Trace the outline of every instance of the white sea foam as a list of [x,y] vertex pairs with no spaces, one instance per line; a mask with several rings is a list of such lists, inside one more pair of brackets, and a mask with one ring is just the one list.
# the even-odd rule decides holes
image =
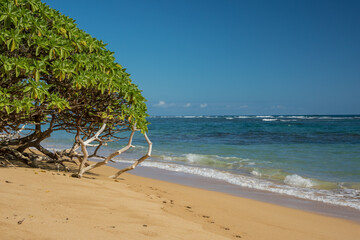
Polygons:
[[[220,157],[226,160],[238,160],[236,161],[240,160],[243,161],[247,161],[250,159],[242,159],[241,157],[241,159],[237,157]],[[214,155],[212,156],[216,156],[218,157],[220,156]]]
[[[281,185],[276,183],[253,177],[245,176],[209,168],[196,167],[177,164],[151,161],[144,161],[141,165],[145,167],[152,167],[165,170],[177,172],[181,172],[225,181],[229,183],[243,187],[251,188],[260,190],[269,191],[300,198],[318,201],[331,204],[351,207],[360,210],[360,202],[359,198],[360,192],[359,190],[349,189],[346,191],[343,190],[336,192],[328,190],[323,190],[313,189],[308,186],[313,183],[299,176],[290,175],[287,180],[297,184],[291,185]],[[120,162],[133,163],[132,161],[118,160]],[[299,186],[299,181],[303,185],[308,185],[307,187]],[[254,171],[252,175],[257,175]]]
[[327,120],[338,120],[353,119],[357,117],[344,117],[328,116],[279,116],[280,119],[280,117],[282,118],[286,118],[299,119],[310,120],[314,119]]
[[235,118],[231,117],[226,117],[227,120],[233,120]]
[[296,174],[292,174],[294,175],[289,175],[285,177],[284,183],[285,183],[292,186],[299,187],[303,187],[310,188],[314,186],[315,184],[309,179],[304,178]]
[[277,119],[273,118],[264,118],[266,119],[262,119],[262,121],[277,121]]
[[317,119],[317,117],[303,116],[284,116],[284,118],[300,119]]
[[200,161],[204,159],[205,157],[203,155],[197,154],[193,154],[189,153],[191,154],[185,154],[186,160],[191,163],[195,163]]
[[256,118],[276,118],[273,116],[256,116]]
[[255,170],[254,170],[250,173],[253,175],[259,177],[263,176],[262,175],[261,173]]
[[233,166],[242,162],[247,162],[248,160],[243,159],[235,157],[224,157],[216,155],[206,155],[189,153],[178,157],[174,157],[173,160],[178,161],[185,162],[191,165],[204,165],[213,166],[215,165],[219,167],[229,167]]
[[349,119],[353,119],[353,117],[336,117],[326,116],[322,116],[324,117],[320,117],[317,119],[333,120],[340,120]]

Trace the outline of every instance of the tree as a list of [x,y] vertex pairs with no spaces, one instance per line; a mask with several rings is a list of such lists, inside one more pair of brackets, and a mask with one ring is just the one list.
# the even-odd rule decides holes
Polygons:
[[[84,172],[107,163],[114,157],[130,148],[134,132],[138,130],[143,134],[149,146],[148,152],[130,167],[124,171],[130,170],[150,155],[152,145],[146,134],[148,126],[145,100],[137,86],[131,81],[130,76],[122,66],[115,62],[114,53],[106,49],[106,44],[77,28],[74,20],[49,7],[39,0],[1,0],[0,5],[0,141],[0,158],[20,159],[30,165],[37,166],[37,161],[44,160],[65,166],[62,162],[77,159],[81,162],[77,176],[81,177]],[[116,134],[123,131],[131,131],[127,146],[109,156],[101,163],[87,166],[87,159],[92,156],[96,156],[98,149],[107,142],[119,140]],[[51,152],[42,146],[41,142],[54,132],[64,130],[75,135],[73,148],[61,151]],[[89,155],[87,149],[93,141],[97,142],[97,147],[93,154]],[[42,157],[24,150],[34,147],[46,156]],[[81,154],[75,151],[81,148]]]

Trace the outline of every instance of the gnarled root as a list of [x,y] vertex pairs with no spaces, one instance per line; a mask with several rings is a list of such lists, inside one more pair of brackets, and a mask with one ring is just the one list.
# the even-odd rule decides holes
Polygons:
[[35,156],[27,154],[28,153],[22,153],[18,151],[17,150],[7,146],[4,146],[0,147],[0,153],[2,156],[2,158],[9,160],[18,160],[24,163],[29,166],[34,167],[38,167],[37,163],[37,159]]
[[0,149],[0,160],[5,161],[12,166],[15,166],[9,161],[20,161],[29,166],[35,168],[39,168],[39,164],[40,162],[58,165],[58,166],[62,166],[65,171],[70,171],[70,169],[63,163],[68,162],[75,163],[76,165],[76,162],[71,159],[57,156],[57,158],[52,158],[46,155],[41,155],[37,152],[34,152],[32,149],[28,148],[29,152],[21,152],[16,149],[12,148],[8,146],[1,146]]

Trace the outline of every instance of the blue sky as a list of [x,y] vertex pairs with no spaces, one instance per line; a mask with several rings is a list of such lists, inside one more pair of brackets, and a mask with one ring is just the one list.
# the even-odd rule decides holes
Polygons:
[[360,1],[297,0],[218,0],[166,0],[90,1],[46,0],[47,4],[74,19],[80,28],[108,44],[108,49],[115,52],[116,60],[125,67],[148,100],[149,113],[153,115],[201,115],[224,114],[236,115],[251,114],[360,114]]

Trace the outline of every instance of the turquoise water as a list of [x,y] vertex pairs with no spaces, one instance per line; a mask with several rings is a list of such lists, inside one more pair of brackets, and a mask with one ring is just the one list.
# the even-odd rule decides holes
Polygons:
[[[241,186],[270,191],[293,196],[352,207],[360,209],[360,116],[340,116],[180,116],[176,117],[162,116],[150,117],[149,136],[154,145],[152,157],[141,165],[172,171],[189,173],[222,180]],[[146,144],[139,133],[134,142],[137,147],[119,157],[118,161],[128,162],[139,157],[146,152]],[[47,146],[58,149],[71,144],[73,137],[63,133],[56,133],[53,138],[47,141]],[[105,155],[122,147],[125,143],[112,143],[101,153]]]

